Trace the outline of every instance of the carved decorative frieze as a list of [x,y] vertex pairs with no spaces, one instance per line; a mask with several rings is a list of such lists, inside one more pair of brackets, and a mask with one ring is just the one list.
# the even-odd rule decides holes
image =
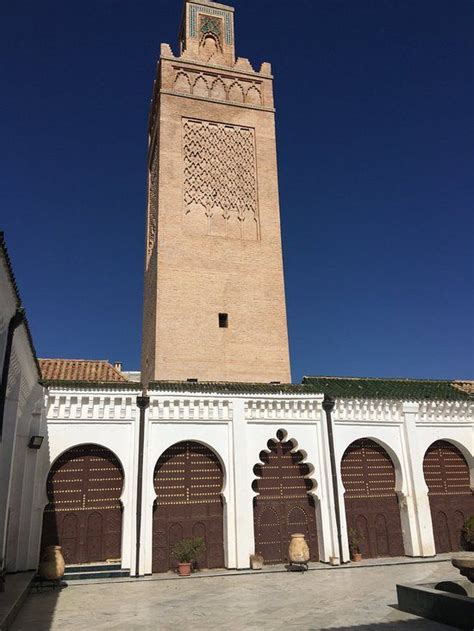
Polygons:
[[428,424],[446,422],[474,424],[474,403],[467,401],[424,401],[419,404],[419,410],[418,414],[419,424]]
[[21,365],[14,348],[11,354],[9,373],[9,378],[7,384],[6,394],[8,398],[17,399],[19,396],[21,381]]
[[233,417],[233,404],[230,400],[220,399],[179,398],[161,399],[151,400],[149,411],[150,420],[216,421],[230,421]]
[[184,193],[184,203],[185,227],[192,233],[205,234],[250,240],[257,240],[259,236],[255,145],[254,130],[249,128],[189,119],[183,119]]
[[398,401],[367,399],[337,399],[335,407],[332,416],[335,422],[351,421],[358,422],[364,422],[366,421],[398,424],[403,423],[402,402]]
[[118,395],[102,396],[82,395],[72,396],[66,395],[54,394],[49,396],[48,410],[47,415],[49,420],[71,420],[71,422],[85,420],[130,420],[135,419],[137,414],[135,400],[135,396],[124,396]]
[[3,357],[4,346],[6,342],[7,336],[8,324],[6,319],[1,313],[0,316],[0,352]]
[[241,78],[229,77],[224,75],[194,72],[189,69],[176,68],[173,83],[173,90],[176,92],[221,101],[227,101],[237,103],[245,103],[256,106],[263,106],[262,91],[262,84],[258,81],[252,81]]
[[474,404],[466,401],[449,401],[435,400],[410,403],[410,410],[404,408],[407,404],[400,400],[348,399],[338,399],[332,416],[335,422],[357,422],[390,423],[399,424],[404,422],[405,413],[414,413],[418,424],[429,424],[447,422],[453,422],[473,423],[474,415]]
[[250,400],[245,402],[245,416],[247,420],[290,420],[294,419],[301,420],[318,420],[321,416],[321,409],[320,402],[314,399],[292,400],[277,399],[277,400],[263,400]]

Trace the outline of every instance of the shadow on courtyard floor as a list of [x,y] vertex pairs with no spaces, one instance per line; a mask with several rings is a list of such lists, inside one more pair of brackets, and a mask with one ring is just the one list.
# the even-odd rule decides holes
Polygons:
[[[375,623],[337,627],[311,627],[307,631],[409,631],[413,630],[428,631],[440,631],[457,628],[422,618],[408,620],[402,620],[380,623]],[[394,605],[393,607],[397,609]]]
[[29,594],[16,616],[11,627],[12,631],[24,631],[34,629],[37,631],[47,631],[52,628],[57,601],[59,597],[59,591],[55,590],[39,592],[33,589]]

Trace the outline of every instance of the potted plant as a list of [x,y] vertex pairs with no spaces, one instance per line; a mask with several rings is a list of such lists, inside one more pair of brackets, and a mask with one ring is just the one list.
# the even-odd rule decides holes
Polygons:
[[464,523],[461,533],[461,546],[463,550],[473,552],[474,550],[474,516],[470,516]]
[[353,561],[357,562],[362,560],[362,556],[360,548],[360,545],[364,538],[361,532],[356,528],[348,528],[348,539],[351,558]]
[[198,538],[186,539],[177,542],[173,548],[172,554],[178,561],[178,574],[181,576],[190,576],[192,564],[196,560],[198,556],[206,550],[204,539],[199,537]]

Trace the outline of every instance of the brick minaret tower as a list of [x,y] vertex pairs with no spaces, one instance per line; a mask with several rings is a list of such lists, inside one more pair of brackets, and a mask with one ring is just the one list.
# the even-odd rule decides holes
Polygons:
[[145,383],[151,380],[185,380],[257,382],[290,381],[290,373],[281,243],[274,112],[271,67],[267,62],[256,72],[247,59],[235,58],[234,37],[234,8],[207,0],[188,0],[184,6],[180,40],[180,56],[174,56],[168,44],[163,44],[154,87],[149,124],[148,191],[142,378]]

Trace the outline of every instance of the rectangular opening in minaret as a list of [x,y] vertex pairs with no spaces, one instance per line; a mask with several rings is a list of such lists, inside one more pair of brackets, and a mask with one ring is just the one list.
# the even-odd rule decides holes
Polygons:
[[226,313],[219,313],[219,327],[222,328],[228,328],[228,314]]

